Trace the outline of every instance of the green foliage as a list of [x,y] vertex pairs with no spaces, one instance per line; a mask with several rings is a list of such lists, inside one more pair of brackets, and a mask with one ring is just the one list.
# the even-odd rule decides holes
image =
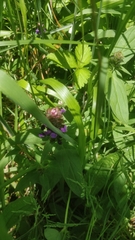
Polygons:
[[120,51],[122,54],[123,55],[122,64],[126,64],[132,57],[133,59],[135,49],[134,46],[135,48],[135,43],[134,34],[135,26],[132,26],[128,28],[119,38],[112,52],[113,53]]
[[84,181],[82,172],[82,168],[80,162],[79,156],[77,155],[76,151],[68,149],[64,150],[59,151],[61,152],[56,153],[56,156],[57,164],[59,164],[59,168],[63,177],[71,190],[78,196],[80,197],[83,195]]
[[[135,170],[134,157],[135,153],[134,142],[135,124],[134,111],[135,94],[134,81],[135,60],[134,56],[135,48],[134,34],[135,30],[135,20],[134,15],[135,1],[131,0],[73,1],[40,1],[21,0],[17,1],[0,1],[0,62],[1,66],[0,73],[0,211],[1,239],[39,239],[56,240],[78,239],[107,240],[119,239],[126,240],[135,238],[134,227],[135,209],[134,210],[135,200],[134,194]],[[52,122],[47,114],[49,110],[59,109],[60,115],[55,115]]]
[[55,230],[57,229],[47,228],[45,231],[45,236],[47,240],[59,240],[63,239],[61,237],[61,233],[60,235],[59,231]]
[[19,219],[21,215],[27,215],[25,216],[32,214],[34,212],[36,205],[36,203],[33,198],[26,196],[28,197],[23,197],[19,199],[18,199],[11,203],[4,209],[3,214],[5,220],[6,218],[6,225],[8,229],[12,227]]
[[124,124],[128,124],[129,118],[128,104],[128,100],[127,98],[125,86],[123,82],[119,76],[118,77],[117,72],[114,71],[111,75],[111,82],[109,77],[107,85],[107,94],[106,92],[108,99],[109,103],[111,107],[113,113],[118,120]]
[[88,81],[90,78],[90,70],[86,68],[83,67],[86,66],[89,64],[90,64],[92,56],[90,48],[86,45],[79,44],[75,49],[75,56],[71,53],[67,51],[62,52],[58,51],[55,53],[49,53],[47,57],[48,59],[53,60],[54,63],[58,66],[65,69],[75,69],[73,77],[75,82],[79,88],[85,87],[83,86],[88,83]]
[[2,214],[0,215],[0,219],[1,233],[1,238],[5,239],[6,240],[12,240],[11,236],[8,235],[7,232],[5,225],[5,223],[3,219]]

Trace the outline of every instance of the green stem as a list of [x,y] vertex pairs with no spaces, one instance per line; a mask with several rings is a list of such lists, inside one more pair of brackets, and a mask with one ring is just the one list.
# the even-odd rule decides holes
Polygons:
[[67,202],[65,214],[64,225],[65,225],[61,232],[63,233],[63,235],[62,240],[66,239],[67,228],[66,224],[67,226],[68,218],[69,207],[71,196],[71,190],[69,190],[69,194]]
[[18,107],[19,106],[15,105],[15,115],[14,128],[15,132],[19,131],[18,130]]
[[68,214],[69,207],[71,196],[71,189],[69,192],[69,196],[68,197],[66,209],[65,214],[64,224],[67,224]]

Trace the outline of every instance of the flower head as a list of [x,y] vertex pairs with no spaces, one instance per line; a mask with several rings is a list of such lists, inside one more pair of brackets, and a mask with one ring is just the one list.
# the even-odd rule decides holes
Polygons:
[[35,31],[36,34],[39,34],[40,32],[41,31],[37,28]]
[[[64,133],[67,132],[67,127],[68,126],[64,125],[63,115],[61,114],[65,113],[66,110],[65,109],[56,107],[57,108],[51,108],[47,109],[46,114],[46,116],[54,126],[60,129],[60,131]],[[43,132],[39,134],[40,139],[41,138],[45,138],[44,137],[48,136],[52,139],[57,139],[58,143],[60,144],[61,141],[60,140],[61,137],[59,136],[45,125],[44,123],[41,127],[41,129]]]
[[50,119],[54,119],[52,118],[57,119],[61,119],[62,117],[62,113],[64,112],[60,111],[62,110],[57,107],[55,108],[49,108],[46,113],[46,116]]

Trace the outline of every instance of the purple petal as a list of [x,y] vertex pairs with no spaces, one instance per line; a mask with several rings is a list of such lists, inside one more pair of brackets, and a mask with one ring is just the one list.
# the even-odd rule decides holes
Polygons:
[[46,130],[48,131],[45,131],[39,134],[39,137],[43,138],[44,137],[50,135],[52,133],[51,130]]
[[36,34],[39,34],[40,30],[38,29],[35,30]]
[[61,112],[62,114],[66,112],[67,111],[63,108],[62,107]]
[[66,125],[61,128],[60,129],[63,133],[66,132],[67,132],[67,126]]
[[50,135],[52,133],[51,130],[49,130],[45,131],[46,136],[47,135]]
[[45,136],[45,134],[44,133],[40,133],[39,136],[40,138],[44,138]]
[[50,137],[54,139],[57,138],[57,134],[52,132],[50,135]]

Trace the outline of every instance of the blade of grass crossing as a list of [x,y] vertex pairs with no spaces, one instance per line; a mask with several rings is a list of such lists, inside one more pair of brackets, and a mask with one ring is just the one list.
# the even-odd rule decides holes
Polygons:
[[71,93],[69,91],[63,84],[56,80],[51,78],[50,78],[46,80],[42,80],[41,82],[50,86],[56,91],[60,98],[68,107],[70,111],[73,116],[79,130],[78,142],[79,148],[80,157],[82,164],[83,167],[85,163],[84,157],[85,155],[85,139],[84,128],[80,112],[80,107],[78,103]]
[[92,111],[92,125],[90,134],[92,139],[95,139],[97,137],[98,131],[100,124],[100,119],[102,112],[103,105],[104,101],[104,92],[106,79],[107,75],[108,65],[108,59],[104,57],[103,57],[101,61],[101,68],[100,66],[99,71],[98,78],[99,76],[98,83],[97,87],[94,88],[93,102]]

